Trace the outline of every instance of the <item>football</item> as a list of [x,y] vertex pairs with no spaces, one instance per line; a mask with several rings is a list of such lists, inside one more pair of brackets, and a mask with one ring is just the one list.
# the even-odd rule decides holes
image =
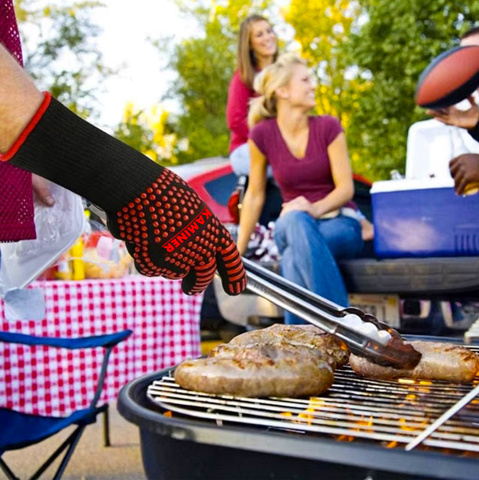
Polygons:
[[447,107],[456,104],[470,96],[479,86],[479,46],[470,46],[456,47],[444,52],[432,60],[428,66],[422,73],[417,84],[416,93],[416,103],[422,107],[432,109],[438,109]]

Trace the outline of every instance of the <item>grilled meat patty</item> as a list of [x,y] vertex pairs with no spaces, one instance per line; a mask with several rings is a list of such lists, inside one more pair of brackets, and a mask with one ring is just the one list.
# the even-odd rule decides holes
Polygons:
[[418,365],[413,369],[396,369],[392,367],[386,367],[378,365],[365,358],[351,354],[349,360],[352,369],[359,375],[370,378],[383,379],[390,379],[404,377],[417,379],[444,380],[456,382],[469,382],[474,378],[479,369],[479,358],[475,353],[468,349],[463,347],[451,344],[438,342],[413,341],[405,343],[411,344],[416,350],[423,355]]
[[328,362],[324,358],[323,354],[307,346],[297,345],[284,341],[280,342],[241,346],[223,349],[223,356],[219,352],[216,356],[184,361],[176,368],[174,376],[176,382],[183,388],[215,394],[226,394],[249,397],[264,397],[268,396],[289,397],[297,397],[319,395],[330,387],[334,379],[333,370]]
[[280,341],[287,341],[295,345],[304,345],[320,351],[328,358],[333,368],[337,368],[347,363],[349,355],[346,345],[331,335],[324,332],[318,328],[312,325],[294,325],[274,324],[273,326],[263,329],[250,331],[234,337],[229,343],[229,345],[254,345],[268,343],[274,343]]

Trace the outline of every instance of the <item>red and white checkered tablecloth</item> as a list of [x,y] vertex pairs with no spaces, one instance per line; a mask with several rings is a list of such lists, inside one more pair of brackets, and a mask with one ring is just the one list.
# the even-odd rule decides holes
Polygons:
[[[4,304],[0,301],[1,330],[43,336],[77,337],[110,333],[130,328],[134,334],[115,348],[111,356],[102,399],[106,401],[116,400],[119,389],[129,381],[142,375],[177,364],[186,358],[200,356],[200,343],[199,322],[202,296],[189,297],[182,293],[179,281],[133,276],[127,278],[111,280],[55,281],[33,282],[29,288],[42,288],[45,297],[46,315],[42,321],[6,321],[4,314]],[[0,343],[0,405],[26,412],[53,415],[61,415],[87,406],[91,400],[95,387],[103,354],[103,349],[72,351],[48,347],[29,347]]]

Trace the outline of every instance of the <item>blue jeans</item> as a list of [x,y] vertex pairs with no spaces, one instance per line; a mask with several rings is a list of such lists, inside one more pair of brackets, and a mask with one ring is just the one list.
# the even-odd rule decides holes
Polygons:
[[[331,219],[315,219],[306,212],[292,211],[279,218],[275,225],[274,239],[282,256],[281,263],[281,272],[285,278],[317,294],[342,306],[348,306],[348,300],[346,288],[335,260],[353,258],[361,252],[363,242],[361,236],[361,225],[356,219],[341,215]],[[307,323],[296,315],[285,311],[285,324],[292,324]]]

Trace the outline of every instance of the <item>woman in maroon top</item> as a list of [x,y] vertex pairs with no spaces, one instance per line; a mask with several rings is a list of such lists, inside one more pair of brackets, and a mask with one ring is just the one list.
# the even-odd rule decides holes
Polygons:
[[[262,71],[255,81],[255,89],[261,95],[252,102],[249,116],[251,168],[248,188],[244,199],[237,245],[241,254],[246,251],[249,239],[260,214],[265,198],[266,172],[268,164],[272,167],[274,177],[279,186],[284,201],[281,214],[275,226],[275,240],[282,257],[281,266],[284,277],[318,294],[343,306],[348,304],[346,288],[336,263],[337,259],[355,257],[362,249],[361,227],[351,200],[354,189],[345,136],[339,121],[331,116],[310,116],[310,111],[315,105],[315,87],[305,61],[295,54],[284,54],[273,64]],[[302,320],[286,311],[285,323],[301,323]]]
[[[237,56],[238,67],[229,85],[226,114],[228,127],[231,132],[230,145],[229,150],[231,163],[233,170],[238,176],[249,175],[250,167],[250,155],[248,143],[249,128],[247,123],[247,119],[250,103],[257,95],[253,87],[254,78],[260,70],[272,64],[277,59],[278,53],[276,36],[271,25],[267,19],[260,15],[255,14],[249,16],[241,23],[240,27]],[[372,240],[374,233],[373,226],[359,210],[356,212],[361,223],[363,241]],[[272,204],[268,210],[275,210],[275,195]],[[268,167],[267,174],[268,178],[272,177],[271,167]],[[272,187],[274,192],[277,187]],[[271,215],[267,214],[266,219]]]
[[238,175],[248,175],[250,162],[249,155],[248,139],[249,129],[247,123],[247,119],[250,100],[256,96],[253,86],[254,78],[258,72],[275,61],[277,57],[277,38],[269,21],[263,16],[255,14],[247,17],[240,26],[237,56],[237,69],[232,78],[229,87],[226,114],[228,127],[231,133],[229,152],[233,170]]

